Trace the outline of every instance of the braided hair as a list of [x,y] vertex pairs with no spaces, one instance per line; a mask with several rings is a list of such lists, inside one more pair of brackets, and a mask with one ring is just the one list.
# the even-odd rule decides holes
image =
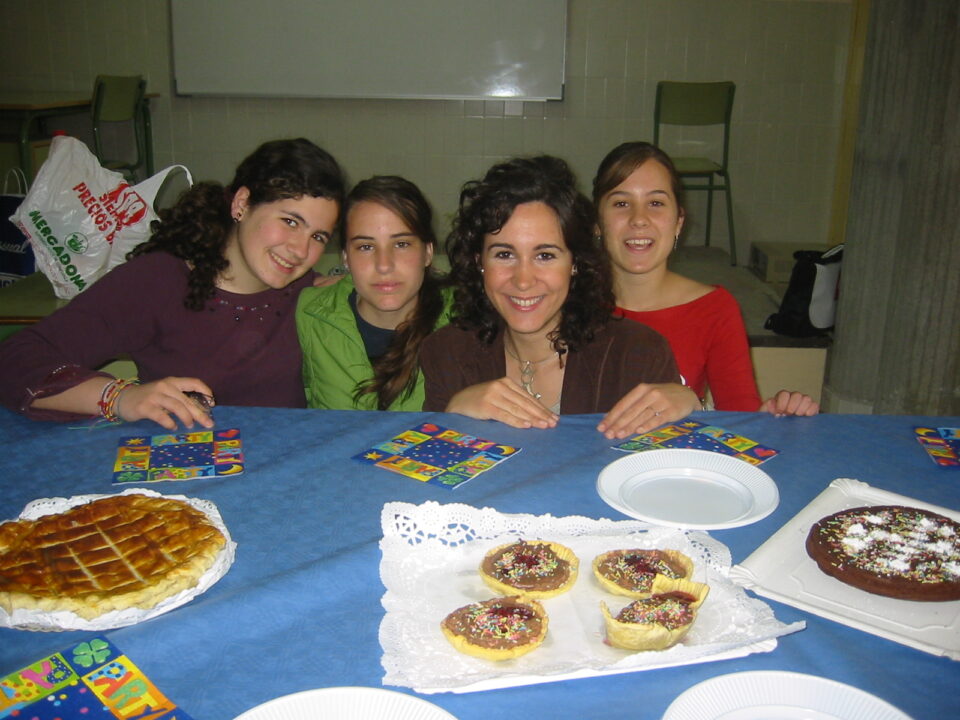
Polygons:
[[[425,337],[432,332],[444,308],[443,283],[427,266],[417,297],[416,306],[407,318],[397,326],[386,352],[371,363],[374,373],[371,378],[358,384],[354,396],[355,400],[370,392],[376,395],[378,410],[386,410],[399,396],[408,397],[415,388],[418,376],[420,344]],[[393,176],[374,176],[357,184],[347,196],[341,216],[341,244],[345,251],[348,237],[347,226],[350,209],[363,201],[380,205],[396,214],[419,240],[426,245],[436,246],[436,239],[432,223],[432,211],[429,203],[415,184],[401,177]]]

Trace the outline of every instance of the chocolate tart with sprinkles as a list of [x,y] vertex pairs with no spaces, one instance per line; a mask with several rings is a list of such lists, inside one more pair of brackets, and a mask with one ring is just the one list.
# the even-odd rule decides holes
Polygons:
[[441,630],[450,643],[460,652],[487,660],[500,661],[519,657],[534,650],[544,642],[549,622],[541,603],[516,596],[496,598],[463,606],[449,614],[441,623]]
[[601,611],[604,618],[607,643],[615,647],[636,651],[645,650],[664,650],[676,644],[688,633],[696,618],[696,612],[708,595],[710,589],[707,585],[682,579],[670,580],[659,574],[653,581],[653,593],[646,597],[632,601],[614,617],[605,603],[601,602]]
[[573,551],[562,545],[545,541],[521,541],[495,547],[486,554],[480,566],[480,574],[485,583],[501,595],[521,595],[528,598],[542,599],[556,596],[568,590],[576,580],[578,572],[578,560]]
[[841,511],[823,518],[812,526],[806,540],[806,551],[823,572],[847,584],[873,594],[913,601],[950,601],[960,599],[960,523],[938,514],[921,509],[891,505],[858,507]]
[[678,551],[666,550],[625,549],[609,551],[595,557],[592,564],[594,575],[604,589],[609,592],[634,598],[648,597],[651,593],[653,581],[658,574],[670,579],[688,579],[692,576],[694,567],[690,558]]

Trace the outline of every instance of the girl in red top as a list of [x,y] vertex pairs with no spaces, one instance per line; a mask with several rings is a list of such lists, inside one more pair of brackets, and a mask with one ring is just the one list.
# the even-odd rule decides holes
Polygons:
[[677,243],[684,221],[682,186],[673,163],[663,151],[646,142],[627,142],[612,150],[601,163],[593,183],[593,196],[598,212],[603,241],[612,263],[615,295],[619,313],[650,326],[667,338],[686,383],[702,398],[709,386],[716,410],[764,411],[779,415],[815,415],[820,405],[802,393],[783,390],[761,402],[754,377],[745,328],[736,300],[722,287],[706,285],[668,270],[667,259]]

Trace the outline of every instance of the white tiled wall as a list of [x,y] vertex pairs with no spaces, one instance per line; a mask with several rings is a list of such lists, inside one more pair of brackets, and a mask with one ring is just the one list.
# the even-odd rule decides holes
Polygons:
[[[172,96],[169,7],[166,0],[2,0],[0,7],[0,92],[25,89],[86,90],[97,73],[145,74],[149,91],[161,94],[152,101],[157,167],[176,162],[188,165],[198,179],[228,180],[236,163],[262,140],[302,134],[327,148],[340,160],[354,181],[375,173],[403,174],[420,185],[436,207],[441,233],[455,208],[460,184],[479,175],[495,161],[514,154],[551,153],[568,159],[587,192],[597,164],[608,150],[625,139],[651,139],[654,91],[657,80],[734,80],[737,84],[732,145],[735,216],[740,257],[745,259],[752,241],[826,242],[851,11],[849,0],[569,0],[566,99],[547,103],[510,102],[188,98]],[[686,243],[702,243],[702,198],[692,196]],[[726,227],[722,200],[715,212],[715,244],[725,247]],[[318,42],[327,30],[318,27]]]

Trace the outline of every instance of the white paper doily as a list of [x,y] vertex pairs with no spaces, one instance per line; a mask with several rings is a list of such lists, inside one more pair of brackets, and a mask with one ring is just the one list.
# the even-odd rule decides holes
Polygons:
[[[394,502],[385,504],[381,516],[383,532],[380,574],[386,591],[381,600],[386,611],[378,633],[383,650],[384,684],[410,687],[422,693],[468,691],[686,664],[773,650],[778,636],[801,630],[805,623],[782,624],[764,602],[749,597],[725,576],[731,562],[728,548],[704,532],[657,527],[638,521],[596,520],[578,516],[508,515],[489,508],[431,502],[418,505]],[[573,549],[580,561],[579,579],[568,593],[542,601],[551,621],[546,641],[539,649],[518,659],[496,663],[458,653],[441,634],[440,624],[446,615],[461,606],[495,596],[481,580],[477,570],[484,554],[495,545],[522,538],[556,541]],[[697,622],[681,644],[661,652],[631,652],[607,646],[599,601],[604,601],[615,615],[631,599],[606,593],[592,575],[591,562],[597,554],[617,548],[677,549],[695,561],[694,580],[710,585],[710,595],[698,613]]]
[[[10,614],[0,607],[0,626],[23,630],[42,631],[80,630],[97,631],[128,626],[160,615],[183,605],[204,592],[226,574],[234,560],[236,543],[232,541],[229,533],[215,504],[210,501],[178,495],[164,495],[148,489],[132,488],[116,494],[122,495],[137,494],[183,501],[206,515],[213,525],[223,533],[226,541],[211,567],[202,575],[197,584],[163,600],[152,608],[147,610],[135,608],[108,612],[96,618],[88,620],[68,611],[52,612],[18,609]],[[30,502],[21,513],[18,519],[34,520],[45,515],[64,512],[75,506],[98,499],[111,496],[94,494],[68,497],[42,498]]]

